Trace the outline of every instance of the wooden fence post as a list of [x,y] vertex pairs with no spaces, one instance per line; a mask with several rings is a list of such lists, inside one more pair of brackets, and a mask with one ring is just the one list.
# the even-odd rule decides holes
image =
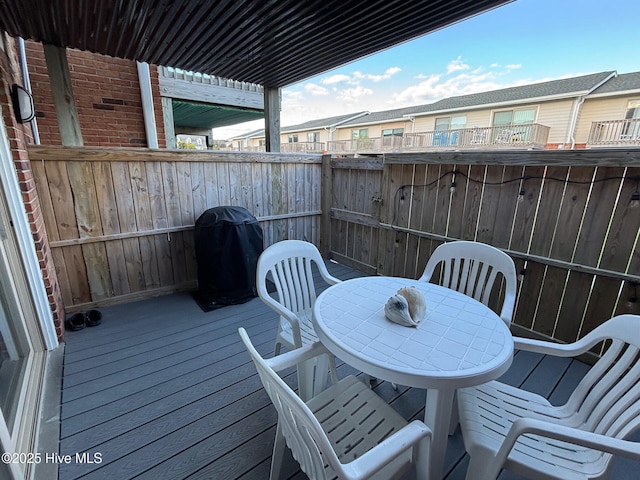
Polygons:
[[320,250],[322,257],[328,258],[331,248],[331,220],[330,215],[332,206],[333,190],[333,173],[331,163],[331,155],[324,154],[322,158],[321,191],[321,212],[322,210],[320,225]]

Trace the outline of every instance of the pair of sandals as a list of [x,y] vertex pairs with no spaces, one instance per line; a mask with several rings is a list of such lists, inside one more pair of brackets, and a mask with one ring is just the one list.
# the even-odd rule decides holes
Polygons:
[[77,331],[82,329],[86,326],[93,327],[101,324],[102,318],[102,313],[98,310],[88,310],[90,311],[73,314],[65,323],[66,330]]

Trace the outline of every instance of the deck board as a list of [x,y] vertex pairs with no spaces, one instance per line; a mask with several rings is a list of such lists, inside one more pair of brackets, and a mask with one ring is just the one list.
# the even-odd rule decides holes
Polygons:
[[[103,321],[99,326],[67,334],[62,391],[60,453],[73,455],[77,452],[102,453],[102,462],[98,464],[62,464],[59,469],[59,480],[92,479],[214,479],[263,480],[268,478],[277,415],[237,334],[239,326],[245,327],[258,351],[265,356],[273,355],[277,316],[258,299],[204,313],[187,292],[102,309]],[[584,364],[566,359],[552,359],[536,354],[518,351],[511,368],[501,379],[507,383],[527,387],[556,399],[564,399],[587,368]],[[424,390],[400,386],[395,391],[389,382],[377,382],[374,386],[376,392],[409,420],[424,417]],[[445,480],[464,479],[468,462],[459,430],[450,438],[445,463]],[[330,273],[342,280],[362,275],[345,266],[328,261]],[[302,480],[306,478],[289,454],[284,466],[285,478]],[[622,465],[616,472],[616,479],[632,478],[633,469]],[[351,366],[338,362],[339,375],[358,374]],[[284,378],[295,389],[297,378],[292,369]],[[500,480],[514,480],[519,478],[503,471]]]

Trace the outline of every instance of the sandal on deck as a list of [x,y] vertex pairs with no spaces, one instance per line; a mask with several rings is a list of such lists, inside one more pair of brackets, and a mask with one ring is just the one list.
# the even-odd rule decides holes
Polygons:
[[96,326],[101,324],[102,319],[102,315],[100,311],[98,310],[89,310],[85,315],[86,321],[86,325],[90,327]]
[[66,320],[65,325],[66,329],[73,331],[77,331],[82,329],[86,326],[85,313],[77,313],[72,315],[69,319]]

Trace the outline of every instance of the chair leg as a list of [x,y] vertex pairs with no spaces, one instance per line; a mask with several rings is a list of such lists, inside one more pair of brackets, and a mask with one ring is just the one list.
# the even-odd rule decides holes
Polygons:
[[300,398],[305,402],[311,399],[314,395],[314,390],[316,381],[314,375],[316,367],[316,359],[310,359],[298,364],[297,368],[298,384],[298,393]]
[[[317,395],[327,388],[328,374],[331,374],[332,384],[334,379],[334,371],[331,369],[333,356],[325,355],[321,355],[315,359],[315,363],[312,370],[313,374],[313,390],[312,395],[315,396]],[[337,372],[335,376],[337,379]]]
[[272,455],[270,475],[270,480],[279,480],[281,471],[282,464],[285,452],[287,447],[285,439],[282,433],[280,423],[278,422],[274,441],[274,445]]
[[465,480],[496,480],[497,476],[500,472],[500,469],[494,472],[495,467],[494,462],[484,456],[479,452],[474,455],[470,455],[470,460],[467,469]]
[[329,370],[331,382],[332,385],[338,383],[338,378],[336,364],[335,360],[335,356],[331,355],[330,354],[329,363]]
[[449,434],[450,436],[454,434],[457,427],[459,423],[459,416],[458,405],[457,394],[458,393],[454,394],[453,402],[450,419],[449,430]]

